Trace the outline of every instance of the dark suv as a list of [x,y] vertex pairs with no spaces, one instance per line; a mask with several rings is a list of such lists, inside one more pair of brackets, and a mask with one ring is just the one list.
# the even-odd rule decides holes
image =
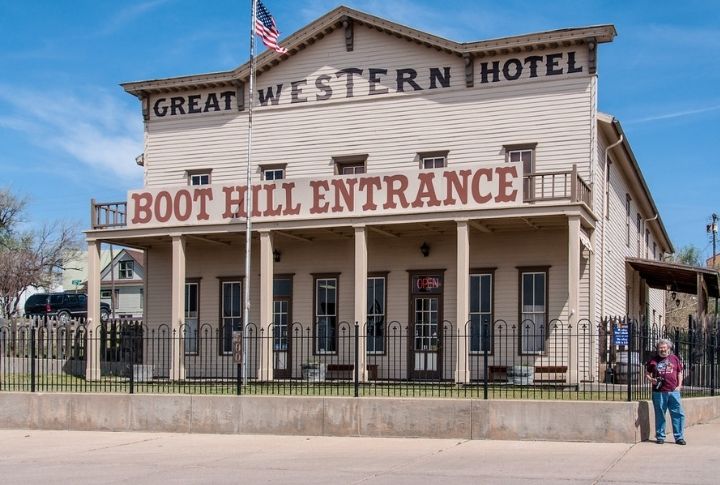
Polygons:
[[[48,316],[57,318],[58,322],[62,324],[68,324],[71,318],[85,318],[87,315],[87,297],[85,293],[66,292],[64,293],[38,293],[29,297],[25,303],[25,314],[28,316]],[[101,301],[100,316],[102,322],[107,321],[111,313],[109,304]]]

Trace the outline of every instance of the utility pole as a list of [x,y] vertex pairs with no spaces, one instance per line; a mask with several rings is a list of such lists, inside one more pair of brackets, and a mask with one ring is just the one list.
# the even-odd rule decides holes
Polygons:
[[718,230],[718,216],[715,212],[711,216],[711,223],[706,226],[706,232],[710,235],[712,242],[712,264],[713,270],[716,266],[716,242]]

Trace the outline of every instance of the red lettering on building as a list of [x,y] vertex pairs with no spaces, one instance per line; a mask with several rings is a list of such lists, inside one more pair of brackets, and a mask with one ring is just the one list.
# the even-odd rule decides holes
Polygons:
[[260,217],[262,214],[260,210],[259,203],[259,194],[263,187],[259,185],[254,185],[251,187],[252,195],[252,217]]
[[[435,175],[433,172],[427,172],[425,173],[420,173],[418,177],[420,181],[420,185],[415,199],[412,204],[412,207],[416,208],[425,206],[432,207],[440,206],[441,204],[436,195],[434,185],[433,183]],[[422,203],[424,198],[428,199],[426,204]]]
[[495,168],[496,173],[499,175],[499,181],[498,194],[495,198],[495,202],[513,202],[517,200],[518,191],[515,188],[511,193],[507,193],[507,189],[512,188],[512,184],[513,180],[508,177],[517,178],[518,176],[517,167],[513,165],[511,166]]
[[199,199],[199,212],[197,216],[197,220],[209,220],[210,217],[207,211],[207,201],[213,201],[213,194],[212,189],[208,188],[204,188],[202,189],[195,189],[193,196],[193,201],[197,202]]
[[366,203],[362,207],[362,211],[373,211],[377,209],[377,204],[375,204],[374,199],[375,189],[381,189],[381,181],[380,177],[363,177],[359,179],[359,190],[365,193],[365,197]]
[[[460,200],[461,204],[467,204],[468,200],[468,180],[472,170],[461,170],[459,171],[446,171],[442,173],[447,182],[446,189],[446,197],[443,202],[445,206],[451,206],[456,204],[457,200],[453,196],[453,192]],[[460,179],[462,176],[462,182]]]
[[[405,192],[408,186],[408,180],[406,176],[402,175],[394,175],[392,176],[384,176],[383,180],[386,185],[386,201],[382,208],[387,209],[394,209],[398,206],[394,199],[397,198],[400,204],[401,208],[405,209],[409,206],[405,194]],[[395,187],[395,182],[399,183],[399,187]]]
[[282,206],[278,205],[274,208],[274,194],[275,184],[267,184],[263,186],[266,193],[266,206],[265,210],[262,215],[265,217],[271,217],[280,215],[282,211]]
[[486,178],[489,186],[493,179],[493,174],[491,169],[482,168],[484,169],[478,169],[475,173],[472,180],[471,189],[473,198],[477,203],[481,204],[489,202],[492,198],[492,191],[489,191],[489,193],[483,194],[481,192],[482,183],[481,182],[481,178],[484,177]]
[[152,212],[151,207],[153,199],[151,194],[147,192],[135,193],[131,196],[134,202],[134,213],[132,219],[132,224],[143,224],[151,221],[152,217]]
[[[346,211],[353,212],[355,205],[354,201],[355,191],[355,186],[359,180],[352,178],[342,178],[330,181],[334,189],[334,204],[331,210],[334,213]],[[341,196],[343,201],[344,205],[341,205],[340,200]]]
[[173,204],[173,208],[176,219],[180,222],[188,221],[192,213],[192,198],[190,192],[185,189],[180,189],[175,195]]
[[160,191],[155,197],[154,207],[154,211],[155,217],[157,221],[162,223],[166,222],[171,218],[173,210],[173,201],[172,197],[168,191]]
[[287,183],[283,183],[282,186],[285,192],[285,201],[283,215],[299,215],[301,208],[300,204],[298,204],[293,207],[292,202],[292,198],[293,190],[295,186],[295,182],[291,182]]
[[325,201],[325,194],[329,189],[328,181],[323,180],[318,181],[310,181],[309,183],[312,189],[313,206],[310,209],[310,214],[319,214],[328,213],[329,203]]
[[[223,187],[222,189],[225,195],[225,211],[222,217],[225,219],[236,217],[248,217],[245,208],[244,200],[247,189],[245,186],[230,186],[228,187]],[[233,192],[239,192],[239,197],[233,197]]]

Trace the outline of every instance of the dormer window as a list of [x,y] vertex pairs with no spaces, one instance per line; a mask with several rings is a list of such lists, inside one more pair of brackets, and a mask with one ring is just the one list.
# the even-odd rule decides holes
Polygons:
[[335,174],[340,175],[349,175],[362,174],[366,173],[366,167],[367,155],[359,155],[355,156],[351,156],[333,157],[333,161],[335,166]]
[[186,175],[188,180],[188,185],[193,186],[207,185],[211,184],[211,169],[200,169],[198,170],[190,170],[186,171]]
[[430,169],[443,168],[447,166],[447,161],[448,151],[442,151],[438,152],[430,152],[418,153],[418,158],[420,162],[420,169]]

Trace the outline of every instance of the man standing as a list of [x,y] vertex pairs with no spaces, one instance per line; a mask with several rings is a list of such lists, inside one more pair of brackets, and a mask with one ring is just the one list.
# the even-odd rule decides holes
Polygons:
[[675,443],[679,445],[687,445],[684,436],[684,429],[685,415],[682,407],[680,395],[683,377],[683,365],[681,359],[672,353],[672,341],[665,339],[660,339],[656,344],[656,354],[647,362],[645,376],[653,385],[652,399],[655,413],[656,443],[663,444],[665,440],[665,415],[669,409]]

